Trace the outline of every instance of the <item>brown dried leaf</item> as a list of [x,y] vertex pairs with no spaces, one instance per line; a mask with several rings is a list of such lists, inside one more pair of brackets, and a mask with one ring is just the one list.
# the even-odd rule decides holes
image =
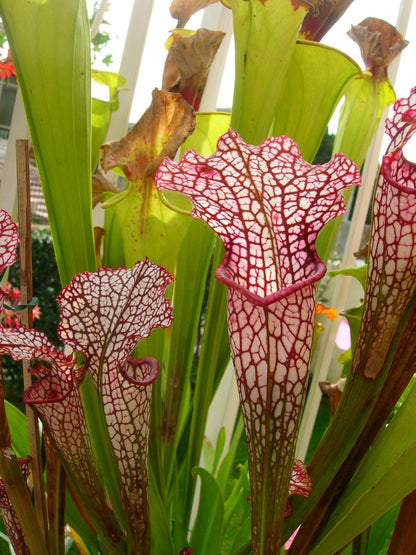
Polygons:
[[384,21],[379,19],[370,17],[365,19],[358,26],[352,26],[350,31],[346,34],[359,45],[363,59],[367,67],[375,76],[380,75],[385,76],[387,67],[396,56],[409,44],[395,28],[395,27]]
[[195,13],[211,4],[217,3],[220,0],[173,0],[170,7],[170,13],[173,18],[178,20],[177,27],[180,28],[186,27],[185,26],[188,21]]
[[92,177],[92,194],[93,208],[100,202],[102,202],[102,193],[106,192],[110,192],[119,193],[120,191],[117,185],[108,180],[99,168]]
[[166,62],[163,80],[163,88],[172,92],[180,93],[191,106],[198,110],[207,79],[210,67],[225,34],[220,31],[212,31],[205,29],[199,29],[196,33],[190,36],[183,36],[175,31],[173,34],[173,39]]
[[112,168],[117,166],[121,168],[130,182],[151,176],[155,173],[164,157],[174,157],[178,148],[189,134],[193,132],[195,125],[195,113],[180,95],[155,89],[152,94],[152,103],[139,121],[122,139],[104,144],[101,148],[101,157],[100,164],[105,172]]
[[97,266],[100,267],[101,265],[101,250],[102,240],[104,236],[104,229],[100,227],[94,227],[95,254],[97,262]]
[[356,252],[354,254],[355,257],[357,258],[366,259],[367,261],[369,254],[369,243],[367,242]]
[[325,1],[321,0],[317,0],[313,2],[303,2],[315,8],[308,13],[303,22],[300,32],[302,38],[319,42],[323,37],[345,12],[353,0],[329,0]]
[[319,386],[323,394],[328,396],[330,401],[331,415],[333,416],[335,412],[341,397],[343,391],[339,387],[339,383],[332,384],[329,382],[319,382]]

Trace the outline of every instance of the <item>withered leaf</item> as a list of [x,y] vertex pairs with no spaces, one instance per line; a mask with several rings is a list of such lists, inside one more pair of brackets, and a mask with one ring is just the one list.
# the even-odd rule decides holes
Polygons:
[[122,169],[129,181],[135,181],[142,178],[151,176],[155,173],[164,157],[174,157],[178,148],[189,134],[195,129],[195,116],[193,110],[180,95],[155,89],[152,94],[152,103],[137,123],[122,139],[104,144],[101,148],[101,157],[100,164],[105,172],[116,166]]
[[362,21],[359,25],[351,27],[351,30],[346,34],[359,45],[362,57],[367,67],[375,76],[380,74],[385,75],[386,69],[392,61],[407,46],[408,41],[404,40],[402,35],[392,25],[381,19],[370,17]]
[[92,177],[92,195],[93,207],[95,207],[98,203],[102,201],[102,193],[106,192],[110,192],[119,193],[120,191],[117,185],[108,180],[99,168]]
[[199,29],[195,34],[188,36],[184,36],[177,32],[173,32],[173,40],[166,60],[163,80],[162,85],[165,90],[180,93],[191,106],[198,110],[207,79],[210,68],[216,53],[224,37],[225,33],[218,31],[212,31],[205,29]]
[[340,388],[338,383],[331,384],[331,383],[326,381],[324,382],[319,382],[319,386],[321,391],[324,395],[328,396],[330,401],[331,415],[333,416],[336,410],[342,394],[342,390]]
[[319,42],[323,37],[345,12],[353,0],[316,0],[314,1],[303,2],[303,4],[309,4],[312,8],[306,16],[301,27],[300,34],[302,38]]
[[180,28],[186,27],[185,26],[188,21],[195,13],[211,4],[217,3],[220,0],[173,0],[170,7],[170,13],[173,18],[178,20],[177,27]]

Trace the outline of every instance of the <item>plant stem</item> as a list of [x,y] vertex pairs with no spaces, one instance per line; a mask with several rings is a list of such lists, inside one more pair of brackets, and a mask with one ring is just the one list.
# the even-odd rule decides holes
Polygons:
[[403,499],[393,533],[387,555],[404,555],[407,553],[415,552],[416,548],[416,531],[414,525],[414,517],[416,509],[416,490]]
[[[21,302],[26,305],[33,297],[31,251],[31,223],[29,163],[28,140],[16,140],[16,147],[17,184],[20,244],[20,280]],[[32,461],[33,485],[35,509],[41,531],[46,542],[48,542],[48,527],[42,467],[40,449],[40,437],[38,420],[32,408],[26,405],[26,413],[28,424],[29,444]],[[29,371],[29,362],[22,360],[23,372],[23,380],[25,389],[32,385],[32,377]],[[32,324],[32,310],[26,309],[22,316],[22,323],[29,328]]]
[[288,534],[296,528],[299,522],[303,521],[302,527],[294,541],[290,552],[299,555],[307,553],[324,522],[334,508],[343,490],[358,467],[365,454],[379,432],[414,373],[416,368],[416,292],[408,305],[400,327],[390,347],[390,354],[376,379],[370,380],[360,375],[358,369],[350,376],[335,415],[327,432],[308,466],[314,488],[310,498],[301,504],[294,498],[293,503],[293,515],[285,522]]
[[5,448],[0,450],[0,475],[10,502],[16,514],[24,534],[25,540],[31,553],[38,555],[48,555],[48,551],[32,504],[29,491],[24,479],[15,454],[11,448]]

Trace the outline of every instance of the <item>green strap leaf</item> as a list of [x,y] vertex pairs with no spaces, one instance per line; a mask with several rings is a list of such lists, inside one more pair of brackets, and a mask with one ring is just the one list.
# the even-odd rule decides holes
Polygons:
[[410,492],[416,488],[416,475],[414,471],[416,463],[416,429],[414,425],[414,416],[416,412],[416,387],[414,386],[401,407],[389,425],[383,430],[366,457],[358,471],[345,490],[341,498],[315,544],[311,554],[326,553],[335,553],[374,522],[382,515]]
[[24,458],[30,454],[28,439],[27,417],[16,407],[7,401],[5,401],[5,405],[7,420],[9,424],[10,432],[11,436],[12,448],[18,458]]
[[214,553],[219,553],[223,530],[224,506],[224,500],[220,489],[215,479],[209,472],[202,468],[198,467],[193,470],[194,476],[199,476],[201,480],[200,500],[196,520],[192,532],[190,544],[194,555],[211,555]]
[[168,516],[166,510],[166,504],[164,504],[159,494],[154,475],[150,467],[149,478],[149,500],[152,528],[151,526],[152,538],[152,552],[156,554],[173,555],[173,548],[170,536],[170,529]]
[[66,286],[73,274],[88,270],[96,270],[92,220],[91,181],[91,121],[90,90],[91,86],[90,63],[89,24],[85,0],[36,2],[23,0],[0,0],[0,11],[10,46],[32,139],[46,203],[58,266],[62,284]]

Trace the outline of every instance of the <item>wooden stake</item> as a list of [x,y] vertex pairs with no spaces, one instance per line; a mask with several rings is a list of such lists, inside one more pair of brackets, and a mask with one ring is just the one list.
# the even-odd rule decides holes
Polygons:
[[4,388],[3,373],[1,357],[0,358],[0,449],[11,448],[11,443],[10,430],[8,424],[5,407],[4,400]]
[[[31,250],[31,220],[30,197],[29,153],[28,140],[16,140],[17,187],[18,199],[18,210],[20,245],[20,287],[22,304],[27,304],[33,297]],[[29,444],[32,463],[34,498],[36,515],[46,543],[49,541],[48,528],[44,486],[40,448],[40,437],[38,420],[32,408],[26,404],[26,413],[28,424]],[[32,385],[32,377],[29,371],[29,365],[28,361],[23,361],[23,380],[25,389]],[[28,308],[23,311],[22,322],[26,327],[32,327],[32,310]]]

